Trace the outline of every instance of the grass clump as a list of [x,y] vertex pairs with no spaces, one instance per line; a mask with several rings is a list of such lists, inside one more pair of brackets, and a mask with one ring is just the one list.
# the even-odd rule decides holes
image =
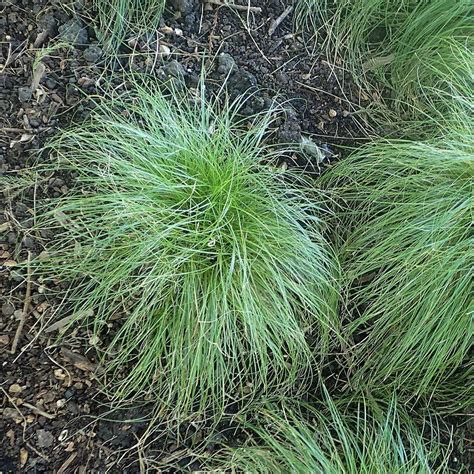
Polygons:
[[[398,121],[414,120],[419,122],[418,127],[412,126],[415,130],[426,129],[428,133],[433,130],[433,122],[440,121],[444,123],[447,116],[453,112],[452,104],[459,98],[470,98],[473,85],[474,65],[472,53],[474,32],[472,2],[468,0],[438,0],[414,2],[410,0],[349,0],[320,2],[316,0],[299,0],[301,27],[325,31],[328,56],[336,62],[342,57],[346,69],[353,73],[360,86],[372,95],[379,96],[380,113],[376,119]],[[466,110],[472,110],[472,103],[462,103],[467,106]]]
[[155,35],[165,6],[165,0],[93,0],[93,6],[97,12],[99,21],[98,32],[99,39],[105,44],[110,53],[116,53],[120,47],[128,37],[138,38],[144,34]]
[[466,371],[456,372],[467,359],[472,342],[474,309],[473,302],[474,235],[472,225],[474,210],[474,138],[469,120],[447,133],[442,138],[426,142],[382,141],[369,144],[335,166],[324,178],[342,204],[340,228],[348,230],[342,237],[341,260],[348,293],[348,302],[355,316],[346,326],[346,332],[363,337],[354,347],[353,385],[368,384],[372,390],[392,388],[403,397],[434,396],[449,392],[446,385],[452,375],[466,379]]
[[[49,203],[53,207],[39,218],[40,227],[54,229],[54,242],[48,249],[48,257],[37,262],[37,271],[50,280],[72,281],[72,314],[95,314],[89,321],[96,340],[108,340],[104,367],[109,376],[110,387],[117,398],[129,397],[139,392],[151,392],[159,407],[170,415],[182,417],[209,408],[221,413],[226,403],[267,392],[292,390],[309,372],[314,353],[323,354],[328,348],[331,329],[336,327],[334,306],[337,298],[334,281],[335,264],[320,231],[322,223],[310,184],[297,172],[270,166],[277,155],[261,143],[270,123],[270,114],[257,118],[243,130],[236,117],[240,104],[227,105],[220,113],[200,95],[193,101],[174,94],[164,94],[155,88],[134,84],[130,96],[98,104],[90,120],[62,134],[49,146],[58,157],[59,169],[76,175],[77,189]],[[310,335],[316,343],[312,349],[306,340]]]
[[254,422],[245,425],[250,437],[244,446],[223,451],[221,468],[233,472],[265,473],[366,474],[381,473],[400,474],[445,472],[445,465],[441,458],[441,450],[435,435],[431,433],[432,439],[427,441],[408,413],[393,398],[385,403],[368,400],[353,403],[347,399],[332,400],[327,394],[323,405],[317,407],[288,402],[280,404],[270,403],[261,407]]

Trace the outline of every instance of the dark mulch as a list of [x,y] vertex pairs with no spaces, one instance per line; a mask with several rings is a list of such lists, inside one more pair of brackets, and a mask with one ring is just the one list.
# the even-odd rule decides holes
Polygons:
[[[31,230],[36,204],[41,198],[61,195],[69,190],[66,176],[55,176],[23,195],[0,195],[0,472],[80,472],[139,472],[139,457],[135,449],[120,462],[120,450],[131,448],[145,428],[145,423],[114,423],[94,418],[104,412],[98,386],[93,376],[95,363],[87,332],[77,330],[57,344],[57,331],[39,332],[46,320],[58,309],[58,302],[45,296],[46,288],[37,280],[30,281],[31,299],[26,298],[28,284],[24,272],[17,264],[42,251],[47,238]],[[315,41],[303,41],[301,35],[293,34],[292,12],[274,29],[274,22],[292,2],[287,0],[256,1],[262,12],[250,13],[204,4],[197,0],[169,1],[183,10],[172,9],[165,15],[159,32],[151,32],[148,38],[131,39],[125,49],[121,63],[112,67],[148,72],[160,81],[170,79],[191,88],[197,84],[202,67],[206,68],[209,89],[218,89],[226,80],[229,97],[251,92],[244,113],[251,114],[264,110],[276,99],[285,103],[286,114],[276,123],[276,139],[282,142],[300,143],[303,136],[312,134],[311,145],[305,144],[311,166],[319,169],[321,154],[315,152],[317,144],[327,157],[341,153],[340,145],[351,144],[361,136],[359,108],[368,105],[368,97],[362,97],[338,64],[329,64]],[[107,76],[101,51],[97,44],[88,0],[7,0],[0,3],[0,174],[29,167],[38,157],[36,151],[59,129],[86,117],[91,105],[86,94],[99,94]],[[142,453],[145,457],[176,460],[189,469],[193,467],[192,449],[210,434],[203,427],[188,427],[178,442],[173,436],[152,444]],[[10,351],[26,300],[28,304],[27,319],[14,356]],[[212,436],[215,441],[236,437],[234,431],[229,427]],[[54,49],[60,39],[70,43],[71,32],[77,35],[81,43]],[[135,409],[120,415],[122,419],[135,418],[144,411]],[[163,58],[154,55],[161,45],[161,52],[172,53]],[[300,155],[295,160],[307,164]]]

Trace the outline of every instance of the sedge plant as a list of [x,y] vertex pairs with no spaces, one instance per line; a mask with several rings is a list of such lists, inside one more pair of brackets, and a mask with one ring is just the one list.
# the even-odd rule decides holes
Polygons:
[[211,461],[220,468],[219,472],[243,472],[263,474],[307,474],[422,474],[446,472],[445,454],[441,448],[436,432],[426,419],[424,423],[424,432],[413,420],[410,414],[392,397],[386,402],[364,399],[352,401],[346,397],[333,399],[326,394],[324,402],[317,405],[287,401],[263,404],[259,407],[253,421],[244,423],[249,437],[242,447],[226,448]]
[[[376,141],[362,148],[332,168],[323,179],[340,204],[338,229],[345,229],[339,236],[340,254],[347,294],[347,305],[353,309],[352,316],[346,323],[345,331],[354,337],[352,368],[354,386],[368,384],[373,391],[390,387],[406,398],[432,397],[441,398],[446,410],[449,403],[454,410],[472,402],[472,397],[466,397],[472,370],[468,363],[474,327],[474,235],[473,228],[474,206],[474,140],[472,120],[464,116],[439,138],[423,142],[399,141]],[[461,381],[457,396],[446,400],[456,379]]]
[[229,402],[242,401],[270,391],[283,392],[293,389],[310,374],[315,355],[325,355],[337,325],[335,311],[337,296],[334,259],[322,236],[320,214],[313,190],[301,173],[276,166],[277,153],[262,143],[270,124],[273,111],[240,125],[237,113],[242,101],[221,106],[205,101],[204,93],[190,97],[169,93],[133,80],[129,94],[98,103],[90,120],[60,134],[48,147],[57,157],[57,169],[75,175],[76,188],[65,196],[52,200],[37,219],[41,228],[54,229],[54,238],[46,257],[36,262],[36,271],[49,281],[71,281],[70,312],[77,322],[90,324],[94,341],[102,341],[104,369],[109,390],[117,400],[145,394],[154,399],[160,411],[180,418],[209,409],[218,416]]

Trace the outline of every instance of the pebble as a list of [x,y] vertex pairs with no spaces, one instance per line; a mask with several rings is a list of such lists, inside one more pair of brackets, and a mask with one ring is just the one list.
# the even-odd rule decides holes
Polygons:
[[41,122],[36,118],[30,118],[29,121],[31,127],[36,128],[40,126],[41,124]]
[[328,114],[330,118],[334,118],[338,115],[337,114],[336,110],[332,109],[330,109],[328,113]]
[[2,305],[2,315],[8,317],[14,314],[15,308],[12,304],[7,302]]
[[69,21],[58,28],[59,34],[62,40],[66,42],[74,45],[81,44],[87,44],[89,40],[88,33],[81,20],[77,18],[74,18]]
[[170,0],[170,2],[171,6],[175,8],[178,11],[184,14],[188,14],[192,11],[193,5],[193,4],[192,0]]
[[20,102],[27,102],[31,100],[32,96],[32,89],[29,87],[20,87],[18,90],[18,98]]
[[14,419],[18,417],[19,415],[18,411],[15,408],[8,408],[8,407],[3,409],[3,417],[6,418],[10,418]]
[[54,442],[54,437],[51,432],[43,429],[39,429],[36,431],[37,439],[37,446],[41,448],[48,448],[52,446]]
[[54,89],[56,87],[57,83],[53,78],[47,78],[45,82],[46,87],[49,89]]
[[9,345],[10,341],[10,337],[7,335],[0,335],[0,345]]
[[231,55],[227,53],[221,53],[218,58],[218,71],[220,74],[224,74],[226,75],[230,73],[236,66],[235,61]]
[[160,44],[159,50],[160,54],[164,57],[169,56],[171,53],[171,49],[167,46],[162,44],[161,46]]
[[164,67],[165,70],[168,75],[177,78],[181,78],[185,76],[186,75],[186,71],[182,64],[176,60],[172,60],[165,66]]
[[9,387],[8,391],[13,394],[17,394],[22,392],[22,387],[18,384],[13,384]]
[[83,54],[84,59],[89,63],[93,64],[97,62],[101,59],[102,55],[102,49],[95,45],[92,45],[85,49],[85,50]]
[[69,388],[64,392],[64,396],[67,400],[68,399],[72,398],[75,394],[75,393],[74,389]]

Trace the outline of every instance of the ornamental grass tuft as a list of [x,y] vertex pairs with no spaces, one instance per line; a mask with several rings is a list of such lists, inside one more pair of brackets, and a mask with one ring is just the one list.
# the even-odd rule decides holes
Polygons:
[[401,135],[413,137],[417,133],[431,134],[437,130],[437,122],[444,124],[459,107],[472,113],[472,101],[467,99],[471,97],[474,84],[473,37],[474,29],[472,4],[470,0],[438,0],[414,2],[410,0],[346,0],[338,1],[298,0],[298,26],[305,30],[322,32],[329,59],[337,65],[343,59],[344,69],[351,72],[358,84],[372,98],[369,107],[375,120],[385,125],[398,123]]
[[339,228],[343,230],[340,247],[341,263],[347,291],[347,305],[352,308],[353,318],[346,322],[345,331],[355,336],[352,384],[368,384],[373,391],[392,387],[403,397],[442,397],[445,404],[465,404],[469,401],[461,391],[452,400],[445,400],[456,378],[468,381],[468,356],[472,343],[474,309],[473,302],[474,235],[473,230],[474,202],[474,139],[471,121],[466,117],[463,123],[454,126],[439,139],[424,142],[378,141],[363,147],[329,171],[325,179],[341,206]]
[[102,351],[108,391],[118,400],[144,395],[153,399],[161,412],[180,418],[209,409],[219,416],[227,404],[238,400],[238,408],[258,394],[287,392],[298,387],[311,372],[311,365],[326,353],[337,324],[335,312],[337,296],[334,258],[321,234],[322,222],[313,186],[297,170],[283,170],[275,164],[278,154],[262,143],[271,122],[271,112],[240,124],[237,115],[241,102],[222,106],[219,113],[215,103],[206,102],[203,93],[190,99],[133,81],[130,94],[99,103],[88,121],[62,133],[49,147],[57,159],[57,169],[75,176],[76,187],[65,196],[53,199],[39,217],[38,227],[52,230],[53,238],[46,257],[36,262],[36,271],[49,281],[71,281],[70,313],[78,323],[90,324],[95,342]]
[[249,437],[243,446],[231,449],[227,448],[211,461],[219,467],[218,472],[245,472],[263,474],[289,473],[294,474],[369,474],[376,473],[397,474],[439,473],[446,472],[445,454],[442,450],[434,430],[430,429],[430,420],[425,420],[423,430],[413,421],[411,415],[393,397],[385,402],[364,399],[358,402],[342,398],[334,401],[327,394],[322,405],[314,406],[292,402],[268,403],[260,407],[253,422],[244,424]]
[[[137,39],[143,35],[155,35],[160,23],[161,16],[165,7],[165,0],[93,0],[93,5],[98,17],[98,37],[111,54],[117,53],[121,45],[128,39]],[[153,40],[158,39],[153,36]]]

